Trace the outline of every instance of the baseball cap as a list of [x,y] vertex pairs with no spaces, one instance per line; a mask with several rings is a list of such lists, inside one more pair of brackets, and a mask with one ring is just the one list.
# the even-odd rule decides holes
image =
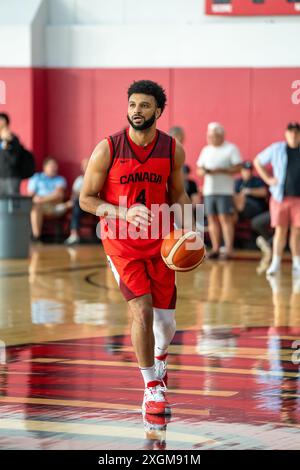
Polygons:
[[300,124],[298,122],[294,121],[289,123],[288,122],[287,129],[288,130],[295,130],[300,132]]
[[242,167],[246,169],[253,169],[253,165],[251,161],[248,160],[248,161],[243,162]]

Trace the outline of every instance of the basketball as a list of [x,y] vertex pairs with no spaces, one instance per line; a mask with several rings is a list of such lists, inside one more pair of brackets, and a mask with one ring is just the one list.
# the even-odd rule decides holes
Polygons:
[[195,269],[203,262],[205,255],[205,249],[203,241],[199,234],[193,231],[179,229],[172,232],[163,240],[161,248],[161,256],[166,265],[171,269],[177,271],[190,271]]

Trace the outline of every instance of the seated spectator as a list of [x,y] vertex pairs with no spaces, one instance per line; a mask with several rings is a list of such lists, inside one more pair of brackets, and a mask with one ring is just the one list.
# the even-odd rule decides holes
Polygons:
[[190,198],[193,205],[200,203],[200,199],[198,189],[196,182],[192,179],[189,177],[191,170],[189,166],[190,165],[185,164],[183,167],[184,180],[185,186],[185,190],[188,195]]
[[266,186],[262,179],[253,175],[253,165],[249,160],[243,163],[241,171],[241,177],[235,181],[235,205],[240,219],[250,219],[266,211],[268,207],[267,202],[268,191]]
[[267,203],[268,193],[267,187],[262,179],[253,175],[253,164],[249,161],[243,162],[243,167],[241,171],[241,177],[235,181],[235,205],[238,212],[239,219],[243,220],[247,219],[251,220],[251,229],[259,235],[256,240],[256,243],[262,252],[265,258],[270,258],[271,254],[272,235],[270,228],[270,216]]
[[82,215],[86,214],[80,207],[79,203],[79,199],[81,188],[83,183],[83,179],[89,160],[90,159],[84,159],[81,163],[81,174],[75,180],[72,187],[72,195],[70,200],[63,204],[58,205],[63,212],[70,208],[72,209],[71,224],[71,232],[69,237],[65,241],[65,245],[72,245],[76,244],[80,242],[80,223]]
[[[183,171],[185,182],[185,189],[188,195],[191,199],[193,204],[195,204],[199,203],[199,197],[197,185],[195,181],[191,179],[189,175],[190,175],[191,171],[190,167],[187,164],[183,166]],[[168,134],[174,138],[180,143],[183,145],[185,138],[185,136],[183,128],[178,126],[174,126],[169,129]]]
[[193,209],[194,217],[195,215],[197,229],[200,231],[204,230],[204,226],[202,225],[204,217],[203,210],[197,205],[201,203],[201,197],[196,182],[190,178],[190,174],[191,170],[189,165],[185,164],[183,167],[183,174],[184,178],[185,190],[191,200]]
[[185,139],[185,136],[183,128],[178,126],[175,126],[170,128],[168,134],[177,140],[179,143],[183,144]]
[[43,172],[34,174],[34,176],[29,180],[28,187],[28,194],[33,197],[33,205],[31,213],[31,223],[32,227],[33,241],[39,241],[41,236],[43,221],[45,215],[56,215],[56,206],[64,200],[64,193],[67,186],[65,178],[58,175],[58,163],[54,158],[50,157],[43,162]]

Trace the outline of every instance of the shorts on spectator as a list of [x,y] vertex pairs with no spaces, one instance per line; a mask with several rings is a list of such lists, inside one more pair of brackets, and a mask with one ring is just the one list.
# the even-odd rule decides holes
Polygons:
[[229,214],[234,215],[234,203],[233,196],[229,195],[210,195],[208,196],[204,196],[204,207],[206,216],[224,214]]
[[56,215],[56,208],[57,204],[49,203],[46,203],[42,204],[42,210],[44,215]]
[[282,202],[278,202],[273,198],[270,199],[270,208],[271,222],[271,226],[274,227],[280,226],[287,227],[291,226],[300,227],[300,197],[285,197]]

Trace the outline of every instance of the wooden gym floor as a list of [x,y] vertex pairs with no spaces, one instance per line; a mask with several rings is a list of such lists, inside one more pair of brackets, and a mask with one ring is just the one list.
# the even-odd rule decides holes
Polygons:
[[45,245],[33,247],[30,261],[0,261],[0,428],[0,449],[7,449],[300,449],[300,392],[299,388],[300,304],[300,280],[292,278],[290,261],[285,261],[281,275],[268,281],[259,262],[259,254],[241,252],[230,262],[206,261],[197,271],[178,275],[177,333],[170,348],[170,370],[169,399],[172,404],[172,417],[168,420],[162,417],[143,418],[140,409],[143,393],[143,386],[130,342],[130,316],[105,260],[101,246],[91,245],[68,249],[62,246]]

